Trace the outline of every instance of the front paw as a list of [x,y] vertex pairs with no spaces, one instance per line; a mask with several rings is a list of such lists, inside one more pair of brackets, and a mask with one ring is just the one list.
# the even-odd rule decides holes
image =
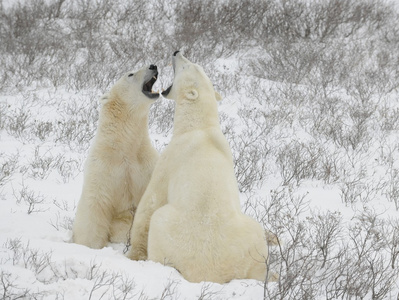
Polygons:
[[147,260],[147,251],[143,249],[139,248],[141,247],[136,247],[132,246],[131,250],[128,252],[127,257],[131,259],[132,260],[137,260],[135,261],[143,260]]

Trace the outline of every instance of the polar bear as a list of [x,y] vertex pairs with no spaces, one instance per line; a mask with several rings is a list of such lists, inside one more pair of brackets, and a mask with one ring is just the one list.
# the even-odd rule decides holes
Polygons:
[[102,248],[109,242],[127,242],[134,212],[147,186],[159,155],[152,145],[148,131],[148,117],[151,104],[159,97],[159,93],[150,92],[158,74],[156,65],[149,65],[136,72],[129,72],[122,76],[101,100],[102,104],[99,117],[98,128],[85,164],[83,189],[77,209],[73,227],[73,242],[93,248]]
[[267,275],[268,249],[264,230],[261,225],[241,212],[238,187],[234,172],[232,154],[228,143],[221,131],[218,114],[217,101],[222,99],[215,91],[211,82],[201,67],[191,62],[178,51],[173,54],[174,80],[172,86],[163,93],[165,97],[176,100],[173,135],[170,143],[161,154],[149,184],[138,207],[131,233],[131,248],[127,257],[136,260],[148,259],[176,268],[188,281],[195,282],[208,281],[224,283],[234,279],[250,278],[264,281]]

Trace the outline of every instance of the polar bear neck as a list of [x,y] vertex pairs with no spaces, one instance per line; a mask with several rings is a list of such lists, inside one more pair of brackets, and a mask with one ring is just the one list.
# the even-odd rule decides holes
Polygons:
[[98,130],[97,135],[114,144],[120,144],[128,145],[130,140],[134,145],[145,143],[151,143],[148,132],[148,122],[149,108],[150,104],[146,105],[134,106],[128,104],[115,97],[113,100],[105,104],[100,114]]
[[193,130],[197,130],[209,128],[220,127],[219,118],[216,101],[213,103],[192,102],[188,101],[182,101],[176,103],[174,119],[174,124],[173,135],[182,134]]

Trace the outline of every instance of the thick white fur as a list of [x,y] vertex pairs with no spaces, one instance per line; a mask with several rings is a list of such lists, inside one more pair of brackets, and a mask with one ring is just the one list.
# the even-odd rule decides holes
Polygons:
[[128,255],[133,260],[147,259],[147,237],[148,239],[148,259],[174,267],[188,280],[192,282],[211,281],[221,283],[240,278],[251,278],[265,281],[268,258],[268,250],[264,230],[261,225],[241,212],[239,200],[239,193],[233,167],[233,162],[230,148],[221,130],[218,117],[217,102],[221,97],[215,92],[213,86],[201,67],[192,63],[178,53],[174,58],[175,76],[172,89],[167,97],[176,100],[173,138],[161,155],[147,189],[138,207],[131,234],[132,247]]
[[149,109],[154,100],[147,97],[142,93],[143,82],[154,76],[155,71],[145,67],[130,77],[128,72],[113,86],[108,95],[103,97],[97,132],[90,149],[85,166],[83,189],[77,210],[73,227],[73,242],[93,248],[102,248],[109,242],[126,242],[132,223],[133,214],[147,186],[158,156],[150,141],[148,130],[148,119]]

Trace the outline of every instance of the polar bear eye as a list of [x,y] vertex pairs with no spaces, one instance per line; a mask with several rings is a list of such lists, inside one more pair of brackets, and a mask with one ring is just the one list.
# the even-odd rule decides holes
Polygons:
[[127,77],[131,77],[135,74],[131,73],[127,75],[129,76]]

